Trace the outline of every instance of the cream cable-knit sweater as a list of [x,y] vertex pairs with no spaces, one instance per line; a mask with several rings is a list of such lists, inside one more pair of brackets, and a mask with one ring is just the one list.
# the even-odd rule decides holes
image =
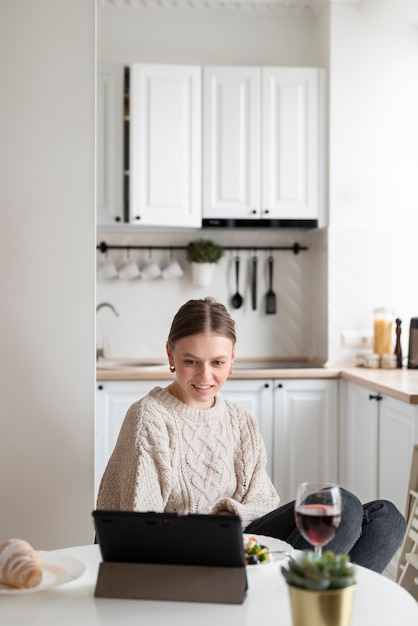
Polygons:
[[253,520],[274,509],[279,505],[279,497],[266,472],[266,452],[256,421],[245,409],[218,396],[213,408],[204,410],[194,409],[173,397],[166,389],[156,387],[146,396],[132,405],[127,412],[116,444],[101,481],[97,503],[99,509],[213,514],[226,509],[240,516],[244,528]]

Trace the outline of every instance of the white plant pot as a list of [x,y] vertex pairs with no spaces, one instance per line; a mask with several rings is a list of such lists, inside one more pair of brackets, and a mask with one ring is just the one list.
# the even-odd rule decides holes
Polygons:
[[193,281],[195,285],[203,287],[211,285],[212,281],[215,264],[213,263],[192,263],[192,271]]

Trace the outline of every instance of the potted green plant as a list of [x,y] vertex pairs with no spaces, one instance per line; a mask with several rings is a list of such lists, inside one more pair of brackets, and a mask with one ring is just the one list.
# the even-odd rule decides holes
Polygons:
[[210,240],[201,239],[190,242],[186,249],[186,254],[188,261],[192,263],[193,280],[196,285],[201,286],[207,286],[211,284],[214,266],[221,258],[224,252],[222,247]]
[[318,556],[312,550],[290,558],[286,566],[282,566],[282,573],[288,585],[291,607],[293,626],[350,626],[351,622],[354,593],[356,587],[355,574],[356,570],[348,555],[337,555],[330,550]]

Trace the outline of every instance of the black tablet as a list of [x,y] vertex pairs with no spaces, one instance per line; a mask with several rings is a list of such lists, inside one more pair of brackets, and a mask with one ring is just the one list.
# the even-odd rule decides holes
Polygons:
[[195,514],[183,515],[167,513],[94,510],[93,514],[97,537],[103,560],[107,562],[197,565],[231,567],[245,567],[245,562],[242,527],[240,517],[235,515],[228,516]]

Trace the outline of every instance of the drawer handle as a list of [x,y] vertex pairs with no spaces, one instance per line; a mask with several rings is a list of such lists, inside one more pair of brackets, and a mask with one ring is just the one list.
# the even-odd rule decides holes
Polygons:
[[371,400],[375,399],[376,401],[380,401],[382,400],[382,396],[378,393],[377,395],[370,394],[369,396],[369,400]]

